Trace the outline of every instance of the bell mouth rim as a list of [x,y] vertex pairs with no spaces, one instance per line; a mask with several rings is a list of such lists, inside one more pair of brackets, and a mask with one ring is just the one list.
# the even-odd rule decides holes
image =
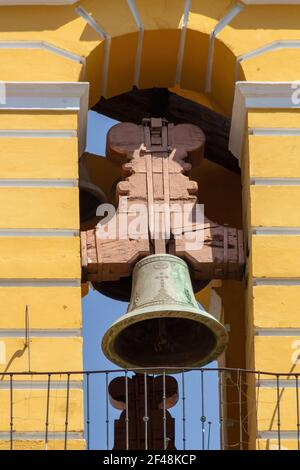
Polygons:
[[[103,336],[101,344],[102,350],[107,359],[126,370],[146,370],[153,373],[158,370],[173,374],[182,372],[185,368],[190,369],[201,367],[217,359],[224,351],[228,345],[229,337],[225,327],[215,318],[207,312],[206,313],[208,322],[203,321],[199,322],[199,310],[192,308],[184,311],[185,319],[203,324],[205,326],[209,325],[211,330],[214,335],[216,342],[214,352],[207,355],[200,361],[196,361],[189,366],[176,367],[168,366],[148,366],[144,368],[141,366],[124,360],[112,349],[114,345],[117,333],[134,324],[146,320],[164,318],[182,318],[182,312],[178,312],[178,306],[165,305],[163,310],[152,312],[143,312],[143,309],[136,309],[133,316],[129,312],[122,316],[122,319],[116,320],[110,327]],[[143,313],[143,318],[140,317]]]

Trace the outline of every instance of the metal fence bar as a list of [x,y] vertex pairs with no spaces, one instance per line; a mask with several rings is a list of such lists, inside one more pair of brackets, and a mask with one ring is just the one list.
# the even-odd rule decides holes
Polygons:
[[297,423],[297,442],[298,450],[300,450],[300,418],[299,399],[299,379],[298,375],[295,376],[296,384],[296,405]]
[[125,413],[126,431],[126,450],[129,450],[129,411],[128,406],[129,408],[128,397],[128,372],[126,369],[125,374]]
[[238,376],[239,404],[239,449],[242,450],[243,450],[243,431],[242,412],[242,373],[240,369],[238,372]]
[[278,374],[276,377],[276,383],[277,401],[277,433],[278,445],[278,449],[281,450],[281,431],[280,412],[280,383],[279,381],[280,377]]
[[204,370],[201,370],[201,419],[201,431],[202,437],[202,450],[205,450],[205,421],[206,423],[205,408],[204,389]]
[[50,395],[51,377],[51,373],[48,374],[47,389],[47,394],[46,411],[45,430],[45,450],[48,450],[48,437],[49,421],[49,417],[50,399]]
[[67,450],[68,442],[68,437],[69,411],[69,403],[70,385],[70,373],[68,373],[67,376],[67,386],[66,405],[65,426],[65,431],[64,446],[64,450]]
[[108,389],[109,383],[109,374],[107,371],[105,374],[106,398],[106,439],[106,449],[109,450],[109,393]]
[[220,447],[222,451],[223,449],[224,444],[223,439],[223,405],[222,401],[223,391],[222,389],[223,385],[223,371],[221,370],[218,375],[219,377],[218,383],[219,401],[219,418],[220,438]]
[[210,450],[210,444],[211,428],[212,422],[209,421],[208,424],[209,428],[208,429],[208,437],[207,450]]
[[164,450],[167,450],[167,426],[166,407],[166,372],[167,371],[163,370],[163,432],[164,446]]
[[87,450],[90,450],[90,375],[88,372],[86,375],[87,384],[86,391],[86,395],[87,417],[86,421],[87,429]]
[[186,419],[185,400],[186,400],[185,395],[185,373],[186,372],[182,371],[182,434],[183,450],[187,449],[186,448]]
[[148,402],[147,383],[147,374],[145,371],[144,378],[144,399],[145,397],[144,406],[144,418],[145,443],[145,450],[148,450],[148,423],[149,419],[148,412]]
[[10,374],[10,450],[13,450],[13,374]]

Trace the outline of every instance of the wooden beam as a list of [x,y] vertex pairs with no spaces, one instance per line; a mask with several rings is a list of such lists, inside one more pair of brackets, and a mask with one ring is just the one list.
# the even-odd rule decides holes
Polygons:
[[93,110],[121,122],[131,122],[140,125],[143,118],[158,117],[164,117],[175,124],[184,123],[190,123],[201,127],[206,137],[206,142],[205,157],[210,160],[236,173],[240,173],[238,161],[228,149],[229,135],[231,122],[229,118],[225,117],[206,107],[184,98],[171,92],[166,89],[155,88],[151,89],[143,90],[134,89],[127,93],[108,99],[103,98],[94,106]]

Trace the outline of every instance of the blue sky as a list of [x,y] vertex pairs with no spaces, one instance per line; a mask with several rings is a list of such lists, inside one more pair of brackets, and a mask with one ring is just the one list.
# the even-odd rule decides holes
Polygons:
[[[108,327],[121,315],[127,310],[127,303],[112,300],[91,289],[89,293],[83,300],[83,326],[84,348],[84,370],[113,370],[118,368],[106,359],[101,350],[101,340]],[[191,372],[185,375],[186,415],[186,449],[201,449],[202,438],[201,423],[201,379],[200,372]],[[90,449],[106,449],[107,442],[106,435],[106,376],[98,375],[90,378],[90,413],[91,417],[90,438]],[[219,449],[219,412],[218,389],[218,378],[216,372],[206,372],[204,381],[205,413],[206,418],[205,429],[205,447],[207,447],[208,431],[208,421],[212,421],[211,430],[210,448]],[[87,151],[99,155],[105,155],[105,142],[107,130],[117,122],[90,110],[88,118]],[[182,393],[175,407],[170,410],[171,415],[176,418],[176,445],[178,449],[182,449],[182,432],[183,428],[182,415]],[[113,447],[113,420],[119,417],[120,412],[109,406],[109,449]],[[180,392],[182,387],[181,375],[176,375]],[[109,381],[117,375],[109,374]],[[217,367],[217,363],[212,363],[209,367]]]

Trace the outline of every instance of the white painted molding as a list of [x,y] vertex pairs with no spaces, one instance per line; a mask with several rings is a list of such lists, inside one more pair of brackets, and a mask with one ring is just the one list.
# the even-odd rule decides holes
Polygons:
[[235,83],[235,93],[233,107],[232,118],[229,142],[229,149],[237,159],[241,159],[246,128],[247,109],[285,109],[300,108],[299,100],[293,101],[293,94],[295,91],[294,82],[251,82],[241,81]]
[[243,3],[247,5],[298,5],[300,4],[300,0],[241,0],[242,2]]
[[208,54],[208,60],[206,73],[206,77],[205,90],[207,93],[211,92],[211,85],[213,65],[215,37],[219,33],[241,12],[244,7],[241,3],[238,3],[219,21],[210,35]]
[[82,64],[84,69],[86,65],[86,59],[82,56],[80,56],[74,53],[61,48],[46,41],[30,41],[24,40],[20,41],[8,40],[5,41],[1,40],[0,43],[0,49],[43,49],[55,54]]
[[78,2],[78,0],[0,0],[0,6],[3,5],[7,6],[22,5],[72,5]]
[[[258,236],[273,235],[287,236],[294,235],[300,235],[300,227],[285,227],[281,226],[279,227],[252,227],[251,229],[251,233]],[[1,231],[0,229],[0,233],[1,235]]]
[[262,177],[264,178],[258,177],[251,177],[250,180],[250,185],[263,186],[300,186],[300,178],[276,178],[268,177],[270,178]]
[[53,237],[79,237],[79,230],[73,229],[33,229],[29,228],[23,229],[6,229],[0,228],[0,238],[3,237],[48,237],[46,238]]
[[[51,337],[57,337],[66,338],[81,337],[82,333],[81,329],[38,329],[30,328],[30,337],[35,338],[44,337],[42,338]],[[19,329],[0,329],[0,338],[20,338],[24,337],[24,328]]]
[[278,40],[253,50],[238,56],[236,61],[234,81],[235,83],[238,79],[239,64],[244,61],[254,57],[256,57],[274,50],[287,49],[300,49],[300,40]]
[[191,0],[186,0],[185,2],[185,6],[182,25],[181,29],[180,40],[180,44],[179,44],[177,61],[176,74],[175,83],[180,85],[182,70],[183,62],[185,45],[186,37],[187,26],[188,26],[189,15],[191,4]]
[[0,82],[0,110],[27,110],[72,111],[78,112],[78,138],[79,156],[84,152],[86,144],[86,134],[88,105],[89,83],[80,82]]
[[14,179],[8,178],[0,178],[0,187],[20,187],[25,188],[23,187],[36,188],[65,188],[78,187],[78,179],[41,179],[35,178],[37,179],[19,178]]
[[[79,2],[76,0],[0,0],[0,6],[3,5],[9,6],[16,5],[72,5]],[[240,3],[247,5],[276,5],[274,4],[281,5],[296,5],[300,4],[300,0],[240,0]]]
[[263,336],[282,337],[290,337],[299,336],[300,334],[300,329],[298,328],[255,328],[254,331],[254,335],[257,336]]
[[75,9],[77,14],[83,18],[92,29],[94,29],[104,41],[104,55],[102,75],[102,96],[106,97],[108,79],[109,65],[110,58],[111,40],[111,35],[107,34],[100,24],[94,19],[92,15],[88,13],[89,12],[80,6]]
[[[22,390],[26,389],[41,390],[47,390],[48,386],[48,380],[15,380],[13,386],[14,390]],[[83,383],[81,380],[75,381],[77,380],[70,380],[69,383],[65,380],[60,381],[56,380],[51,380],[51,390],[63,390],[67,388],[67,384],[69,387],[69,389],[79,389],[79,390],[83,388]],[[10,389],[10,380],[0,380],[0,390]],[[24,332],[23,335],[24,337]]]
[[138,43],[136,53],[135,63],[134,80],[134,85],[138,87],[139,86],[140,76],[141,64],[142,54],[142,50],[144,34],[144,27],[136,6],[135,1],[136,0],[127,0],[128,5],[135,20],[137,26],[139,30],[138,39]]
[[0,287],[38,287],[36,288],[43,287],[81,287],[81,279],[63,279],[65,278],[57,279],[36,279],[38,278],[30,279],[29,278],[25,279],[10,278],[8,279],[0,279]]
[[252,281],[252,285],[255,286],[300,286],[300,278],[253,278]]
[[22,130],[14,129],[0,129],[0,139],[3,138],[47,138],[71,139],[77,137],[77,131],[73,130],[51,130],[53,129],[45,130],[41,130],[37,129],[37,130],[26,129]]

